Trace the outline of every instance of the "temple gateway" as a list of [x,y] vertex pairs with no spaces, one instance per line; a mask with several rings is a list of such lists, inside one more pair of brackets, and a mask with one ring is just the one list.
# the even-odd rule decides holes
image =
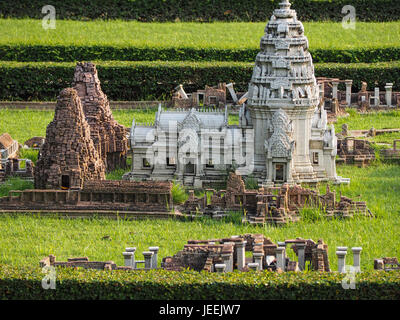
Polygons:
[[349,179],[345,179],[337,176],[335,162],[337,143],[334,127],[327,126],[327,114],[321,102],[321,96],[314,73],[314,67],[303,25],[297,19],[296,12],[290,8],[291,4],[286,0],[282,0],[269,21],[260,42],[261,50],[256,57],[254,69],[249,85],[246,102],[241,106],[239,113],[239,125],[230,125],[228,121],[228,106],[224,111],[197,109],[165,111],[160,107],[156,115],[154,124],[147,125],[139,124],[133,121],[130,134],[130,141],[133,160],[132,171],[125,175],[124,179],[176,180],[195,187],[203,187],[212,182],[224,181],[229,170],[236,169],[240,174],[255,177],[262,186],[330,181],[337,183],[349,183]]

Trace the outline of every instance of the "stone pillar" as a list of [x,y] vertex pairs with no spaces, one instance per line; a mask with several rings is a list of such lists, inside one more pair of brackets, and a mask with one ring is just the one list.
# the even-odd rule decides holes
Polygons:
[[254,263],[258,264],[258,270],[263,270],[263,260],[264,254],[261,252],[255,252],[254,254],[253,252],[254,262]]
[[238,99],[234,89],[233,90],[233,85],[234,84],[230,83],[226,85],[226,89],[227,87],[231,95],[234,102],[237,103]]
[[133,252],[123,252],[124,260],[124,266],[131,267],[133,268],[132,261]]
[[152,260],[152,264],[151,268],[154,269],[158,268],[157,267],[158,260],[156,259],[158,259],[158,255],[159,247],[155,246],[156,247],[149,247],[149,251],[152,252],[153,252]]
[[302,271],[306,270],[305,269],[305,248],[306,244],[304,243],[297,243],[296,245],[298,252],[298,261],[299,269]]
[[221,273],[225,271],[226,267],[226,265],[224,264],[215,264],[215,269],[217,273]]
[[379,87],[376,87],[374,91],[375,92],[374,95],[374,105],[377,106],[380,104],[379,93]]
[[346,273],[345,266],[346,265],[345,260],[347,252],[345,251],[336,251],[336,254],[338,258],[338,272],[342,273]]
[[180,84],[177,89],[178,89],[178,91],[183,99],[189,99],[184,89],[183,90],[183,86]]
[[242,271],[245,266],[245,249],[246,241],[236,242],[237,258],[237,264],[238,270]]
[[319,87],[319,97],[321,101],[323,99],[325,94],[324,91],[325,87],[325,83],[324,82],[320,82],[318,83]]
[[339,251],[343,251],[347,252],[348,248],[349,247],[346,247],[342,246],[344,247],[338,246],[336,250]]
[[362,249],[361,247],[352,247],[353,257],[353,267],[355,268],[356,272],[361,272],[361,267],[360,262],[361,258],[360,257]]
[[228,272],[232,272],[233,270],[233,255],[229,253],[222,253],[221,256],[223,263],[226,267],[225,271]]
[[386,104],[387,106],[391,106],[392,104],[392,91],[393,83],[386,83],[385,89],[386,91]]
[[132,268],[133,268],[137,267],[135,265],[135,255],[136,247],[127,247],[125,250],[125,252],[130,252],[132,253],[131,262]]
[[150,269],[152,268],[152,257],[154,253],[150,251],[146,251],[148,252],[143,252],[143,254],[145,262],[145,269],[149,270]]
[[277,268],[279,268],[283,271],[285,271],[285,248],[280,246],[279,245],[276,249],[276,256],[277,264]]
[[351,80],[345,80],[346,90],[346,102],[349,107],[351,104],[351,97],[352,85],[353,81]]
[[249,263],[248,266],[250,270],[255,271],[259,270],[259,264],[257,263]]
[[286,249],[286,244],[287,246],[286,242],[277,242],[278,247],[282,247]]
[[338,97],[338,86],[340,82],[338,81],[332,81],[332,99],[336,99],[337,101]]

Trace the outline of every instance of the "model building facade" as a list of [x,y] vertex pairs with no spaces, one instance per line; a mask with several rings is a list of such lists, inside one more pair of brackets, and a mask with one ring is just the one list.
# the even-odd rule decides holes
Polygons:
[[[349,182],[336,175],[335,159],[337,150],[334,127],[327,127],[327,114],[323,107],[318,85],[314,73],[314,68],[303,26],[297,19],[295,11],[290,9],[290,2],[283,0],[273,14],[265,29],[265,35],[261,38],[260,51],[256,58],[253,74],[249,84],[248,99],[239,111],[239,126],[228,125],[228,112],[202,111],[198,110],[158,111],[153,125],[140,125],[133,122],[130,136],[133,159],[132,172],[126,175],[126,179],[146,178],[151,179],[176,179],[190,185],[201,187],[203,183],[224,178],[228,169],[232,167],[247,168],[240,173],[255,176],[260,185],[268,186],[285,183],[314,183],[320,181]],[[191,153],[191,148],[197,151]]]

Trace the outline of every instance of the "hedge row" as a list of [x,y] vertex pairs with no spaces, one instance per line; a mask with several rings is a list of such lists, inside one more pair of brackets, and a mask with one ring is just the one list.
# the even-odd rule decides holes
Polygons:
[[155,270],[147,272],[105,271],[78,269],[60,268],[56,269],[56,290],[43,290],[42,285],[43,274],[40,268],[19,268],[6,265],[0,265],[0,299],[22,299],[26,300],[39,299],[116,299],[189,300],[193,299],[204,300],[227,300],[304,299],[355,299],[359,300],[366,299],[400,299],[400,272],[366,272],[356,275],[356,288],[345,290],[342,285],[343,274],[310,272],[302,273],[287,273],[279,274],[271,272],[226,273],[222,274],[190,271],[178,272],[170,272],[162,270]]
[[[279,0],[200,0],[94,0],[90,1],[72,0],[54,0],[50,3],[55,7],[58,19],[76,19],[80,20],[91,19],[131,19],[148,22],[156,21],[264,21],[271,15],[273,10],[278,7]],[[299,19],[303,21],[312,21],[330,20],[341,21],[344,15],[341,11],[344,6],[350,4],[355,7],[358,21],[387,21],[398,20],[400,15],[400,2],[396,0],[354,0],[350,2],[346,0],[291,0],[292,8],[297,10]],[[0,1],[0,17],[20,17],[42,18],[42,7],[47,4],[41,0],[32,0],[28,1]]]
[[[246,92],[253,68],[253,63],[223,62],[186,62],[144,61],[138,62],[114,61],[104,62],[96,62],[103,90],[108,96],[110,100],[146,100],[167,99],[171,97],[172,90],[179,84],[183,84],[188,92],[194,91],[208,85],[215,85],[220,82],[234,82],[236,90]],[[38,63],[8,62],[2,61],[0,65],[0,100],[14,100],[27,101],[38,100],[42,101],[55,100],[61,89],[70,86],[74,72],[75,63],[36,62]],[[359,90],[361,86],[361,81],[367,81],[371,89],[375,86],[375,82],[383,89],[386,82],[393,82],[395,91],[400,89],[400,61],[393,62],[370,64],[315,64],[316,76],[334,77],[342,79],[354,79],[353,90]]]
[[[152,61],[156,60],[167,61],[234,61],[253,62],[260,48],[236,49],[190,48],[151,48],[100,46],[56,46],[34,45],[0,45],[0,57],[5,61],[17,61],[34,62],[47,61],[62,62],[86,60],[101,60],[106,61],[110,60],[129,61]],[[310,50],[313,57],[314,62],[324,62],[353,63],[364,62],[368,63],[386,61],[400,60],[400,47],[389,47],[387,48],[371,48],[340,50],[341,49],[320,49]]]

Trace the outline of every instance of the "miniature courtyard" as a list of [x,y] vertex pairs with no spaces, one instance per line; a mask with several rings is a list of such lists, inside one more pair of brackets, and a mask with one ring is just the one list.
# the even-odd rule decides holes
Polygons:
[[[255,56],[247,87],[231,78],[201,86],[171,84],[168,99],[136,102],[128,107],[109,100],[107,91],[109,80],[102,82],[102,68],[89,61],[70,64],[70,83],[58,91],[57,98],[43,108],[35,102],[37,108],[0,107],[0,233],[1,263],[5,268],[43,267],[72,268],[72,273],[87,272],[102,276],[100,272],[110,272],[115,276],[125,272],[130,276],[148,277],[186,271],[197,281],[207,273],[220,275],[240,272],[253,281],[259,277],[291,277],[292,273],[304,274],[308,271],[337,279],[349,265],[366,274],[398,274],[400,253],[398,238],[400,223],[400,183],[400,95],[398,84],[390,79],[380,79],[380,85],[338,76],[316,76],[312,58],[308,51],[307,30],[297,18],[288,1],[283,0],[272,16],[261,39],[261,51]],[[244,163],[238,162],[231,156],[238,149]],[[283,56],[290,45],[296,49]],[[193,152],[190,146],[202,146]],[[251,129],[256,133],[248,139]],[[293,19],[288,25],[284,19]]]

